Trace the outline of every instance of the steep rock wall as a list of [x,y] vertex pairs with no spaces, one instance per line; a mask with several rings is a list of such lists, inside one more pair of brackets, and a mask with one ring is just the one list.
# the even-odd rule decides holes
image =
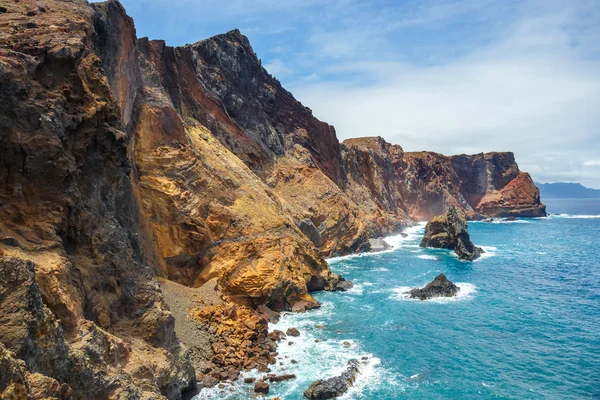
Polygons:
[[354,192],[353,198],[362,205],[372,200],[380,209],[390,212],[401,210],[410,218],[417,220],[425,220],[441,214],[451,206],[456,206],[464,209],[469,217],[476,218],[483,216],[494,217],[514,216],[531,217],[545,216],[545,206],[540,203],[539,191],[528,174],[520,171],[512,153],[483,153],[472,155],[445,156],[435,152],[404,152],[399,146],[391,145],[378,137],[346,139],[342,144],[344,163],[350,180],[349,190]]
[[[98,19],[132,28],[132,21],[99,14],[85,1],[49,1],[40,6],[37,1],[1,2],[7,11],[0,15],[2,30],[0,37],[0,256],[3,294],[1,300],[5,321],[0,326],[0,342],[22,359],[29,371],[68,386],[74,398],[114,398],[179,397],[182,390],[194,384],[193,370],[184,359],[173,329],[173,319],[165,309],[160,291],[152,276],[155,272],[145,253],[137,203],[130,183],[131,165],[128,155],[129,137],[125,131],[124,117],[108,83],[96,46],[98,33],[94,24]],[[10,320],[17,324],[32,322],[29,328],[13,329]],[[21,294],[3,292],[14,288],[26,291]],[[124,13],[117,3],[112,6]]]

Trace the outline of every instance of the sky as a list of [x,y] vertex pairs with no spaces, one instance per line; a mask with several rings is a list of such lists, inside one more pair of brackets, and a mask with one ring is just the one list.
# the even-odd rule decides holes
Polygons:
[[237,28],[247,36],[266,69],[274,76],[319,118],[335,126],[340,140],[351,137],[382,136],[389,142],[402,145],[406,151],[431,150],[446,154],[472,153],[492,151],[514,151],[521,170],[528,171],[539,182],[579,182],[589,187],[600,188],[600,0],[371,0],[226,0],[120,0],[134,20],[138,36],[166,40],[168,45],[176,46],[194,42]]

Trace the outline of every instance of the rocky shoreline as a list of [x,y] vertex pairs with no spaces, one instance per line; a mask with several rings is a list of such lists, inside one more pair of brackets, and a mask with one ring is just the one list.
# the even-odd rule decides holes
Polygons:
[[400,231],[412,221],[429,218],[457,205],[467,216],[540,216],[546,213],[530,175],[520,170],[511,152],[448,156],[432,152],[409,152],[378,137],[338,140],[334,127],[318,119],[265,69],[246,38],[238,29],[184,46],[171,48],[163,41],[137,37],[134,23],[118,0],[90,3],[85,0],[5,1],[0,9],[0,159],[0,268],[2,275],[0,303],[0,360],[12,372],[8,380],[0,379],[0,395],[24,394],[30,398],[178,399],[201,386],[233,378],[241,370],[256,366],[267,371],[276,351],[275,342],[264,328],[277,311],[303,312],[320,306],[310,293],[322,290],[349,290],[351,283],[331,271],[324,257],[353,254],[384,246],[368,240]]

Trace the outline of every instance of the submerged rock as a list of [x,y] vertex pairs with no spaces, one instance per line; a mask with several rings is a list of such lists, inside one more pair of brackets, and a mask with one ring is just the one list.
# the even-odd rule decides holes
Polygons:
[[413,289],[407,292],[410,296],[410,298],[415,298],[421,300],[426,300],[438,297],[452,297],[457,295],[460,290],[460,288],[447,279],[443,273],[436,277],[433,281],[428,284],[423,288]]
[[370,252],[379,252],[391,249],[392,248],[382,237],[378,238],[369,239],[369,241],[371,248]]
[[425,228],[425,232],[422,240],[420,244],[421,247],[428,247],[450,249],[454,250],[460,260],[467,260],[471,261],[477,259],[484,252],[482,248],[477,247],[471,242],[468,230],[467,222],[464,214],[459,211],[456,207],[451,207],[447,212],[443,214],[430,219]]
[[315,400],[329,399],[341,396],[353,385],[357,375],[360,373],[360,364],[358,360],[353,359],[348,361],[348,365],[345,371],[340,376],[332,377],[325,381],[321,380],[318,380],[312,383],[304,393],[304,397],[308,399],[317,399]]

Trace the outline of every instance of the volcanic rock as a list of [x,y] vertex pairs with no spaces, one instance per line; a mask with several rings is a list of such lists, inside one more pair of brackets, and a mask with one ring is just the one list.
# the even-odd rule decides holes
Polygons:
[[300,336],[300,333],[297,328],[291,327],[292,328],[288,328],[286,332],[286,335],[294,337]]
[[410,298],[415,298],[421,300],[427,300],[438,297],[452,297],[457,295],[460,290],[460,288],[448,280],[444,274],[439,274],[433,281],[429,283],[423,288],[413,289],[408,292]]
[[267,378],[270,382],[279,382],[294,379],[296,379],[296,375],[294,374],[284,374],[282,375],[268,375]]
[[348,365],[345,371],[339,376],[333,377],[326,380],[318,380],[312,383],[304,393],[304,397],[310,399],[329,399],[341,396],[355,383],[356,375],[360,373],[360,365],[359,361],[353,359],[348,361]]
[[254,386],[254,391],[257,393],[268,394],[269,392],[269,384],[261,380],[256,382]]
[[449,249],[453,249],[460,259],[472,261],[479,257],[484,251],[480,248],[473,245],[469,237],[467,222],[464,214],[455,207],[451,207],[446,213],[432,218],[428,222],[426,226],[423,238],[420,244],[421,247],[428,247]]
[[371,252],[378,252],[388,250],[392,248],[383,238],[376,238],[374,239],[369,239],[369,242],[371,246]]

